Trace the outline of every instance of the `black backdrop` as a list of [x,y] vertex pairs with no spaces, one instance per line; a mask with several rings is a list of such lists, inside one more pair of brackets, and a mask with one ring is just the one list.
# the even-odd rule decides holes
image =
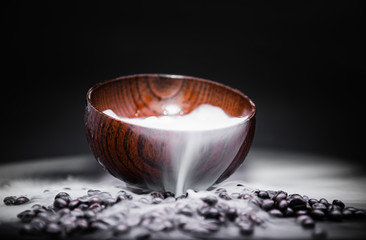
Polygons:
[[257,128],[253,147],[258,148],[305,152],[332,156],[362,165],[365,127],[364,87],[365,71],[364,3],[356,1],[304,1],[266,1],[120,1],[78,2],[50,1],[42,3],[33,1],[20,2],[1,3],[2,88],[1,100],[2,120],[2,153],[1,162],[23,161],[29,159],[90,153],[83,130],[83,115],[86,91],[98,82],[123,75],[139,73],[166,73],[190,75],[209,79],[227,84],[244,92],[257,104]]

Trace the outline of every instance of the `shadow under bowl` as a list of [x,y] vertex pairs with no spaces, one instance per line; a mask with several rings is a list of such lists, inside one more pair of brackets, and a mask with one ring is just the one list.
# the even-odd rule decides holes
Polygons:
[[[205,143],[197,147],[200,155],[186,166],[185,179],[185,188],[206,189],[212,185],[221,182],[232,174],[243,162],[249,150],[254,136],[255,126],[255,107],[252,101],[245,95],[239,91],[212,81],[188,76],[155,74],[142,74],[121,77],[97,84],[88,91],[84,122],[88,141],[91,149],[98,162],[110,173],[135,188],[146,190],[169,191],[175,192],[178,179],[178,175],[182,175],[179,168],[181,159],[185,154],[187,142],[197,138],[204,139]],[[119,117],[130,118],[169,115],[169,105],[179,110],[179,114],[188,114],[202,104],[208,104],[222,108],[231,117],[248,117],[245,121],[237,126],[209,131],[202,131],[186,132],[147,128],[127,123],[107,115],[103,111],[110,109]]]

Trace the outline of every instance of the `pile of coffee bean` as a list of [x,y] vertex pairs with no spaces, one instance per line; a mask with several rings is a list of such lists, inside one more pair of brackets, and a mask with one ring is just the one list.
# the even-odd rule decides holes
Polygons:
[[[192,236],[209,236],[229,227],[236,229],[238,235],[253,235],[257,226],[265,227],[267,221],[277,218],[292,218],[305,229],[312,229],[313,237],[318,238],[326,238],[326,232],[315,226],[317,221],[341,221],[347,219],[356,219],[365,218],[365,211],[351,207],[346,207],[342,201],[336,199],[330,203],[325,198],[317,199],[298,194],[289,194],[285,191],[257,190],[251,190],[238,183],[234,191],[229,191],[225,188],[218,188],[211,191],[198,191],[188,190],[186,194],[177,197],[172,193],[152,192],[148,194],[135,194],[125,190],[120,191],[114,196],[108,192],[97,190],[88,190],[87,194],[73,199],[67,192],[59,192],[55,197],[52,205],[47,207],[35,203],[31,208],[18,214],[18,218],[24,223],[20,231],[23,234],[37,235],[42,234],[66,236],[89,233],[103,232],[117,236],[127,236],[139,239],[152,237],[154,233],[175,231]],[[9,205],[15,197],[6,197],[3,202]]]
[[19,197],[13,196],[7,196],[9,197],[5,197],[3,201],[5,205],[19,205],[29,202],[29,199],[27,197],[23,196]]

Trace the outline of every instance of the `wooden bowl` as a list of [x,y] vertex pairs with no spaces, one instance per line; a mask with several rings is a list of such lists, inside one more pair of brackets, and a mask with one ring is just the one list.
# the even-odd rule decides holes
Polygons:
[[[132,187],[148,190],[173,191],[177,180],[176,174],[178,170],[172,161],[172,152],[178,149],[172,149],[172,138],[175,142],[186,139],[183,135],[188,133],[180,131],[170,131],[159,129],[153,129],[126,123],[106,115],[103,111],[110,108],[120,117],[133,118],[137,117],[160,116],[166,114],[166,106],[173,104],[179,107],[181,115],[189,113],[202,104],[208,104],[222,108],[229,115],[235,117],[248,117],[240,126],[233,126],[231,131],[236,133],[228,138],[221,138],[210,142],[209,146],[205,146],[205,150],[199,158],[193,162],[194,167],[189,170],[189,179],[186,188],[205,189],[228,178],[243,162],[248,152],[254,136],[255,126],[255,106],[249,98],[239,91],[212,81],[188,76],[153,74],[142,74],[121,77],[100,83],[91,88],[87,94],[87,103],[85,113],[85,126],[87,138],[91,149],[98,162],[115,177],[124,181]],[[217,129],[219,130],[192,133],[214,138],[230,131],[230,129]]]

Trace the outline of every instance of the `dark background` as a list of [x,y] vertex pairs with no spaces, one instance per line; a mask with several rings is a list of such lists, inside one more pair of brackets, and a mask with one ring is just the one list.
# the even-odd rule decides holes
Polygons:
[[123,75],[142,73],[164,73],[190,75],[209,79],[229,85],[245,93],[257,104],[257,127],[253,148],[303,152],[329,156],[362,165],[365,128],[364,83],[365,77],[365,22],[364,3],[356,1],[307,1],[269,2],[247,1],[125,1],[76,2],[52,1],[45,3],[33,1],[22,2],[12,1],[8,3],[1,3],[1,83],[2,136],[3,140],[1,163],[7,163],[32,159],[90,153],[84,132],[83,119],[86,92],[93,84]]

